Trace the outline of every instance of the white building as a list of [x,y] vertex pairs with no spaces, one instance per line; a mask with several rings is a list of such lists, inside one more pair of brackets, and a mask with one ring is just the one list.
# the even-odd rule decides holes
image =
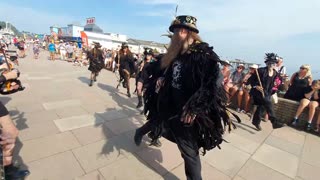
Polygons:
[[[60,28],[56,26],[51,26],[50,28],[51,34],[55,34],[61,39],[65,39],[66,41],[73,40],[80,41],[84,39],[86,35],[87,37],[89,47],[93,42],[97,42],[101,44],[103,48],[115,50],[120,50],[122,43],[128,43],[130,50],[135,53],[143,53],[145,47],[151,48],[160,53],[165,53],[166,51],[165,44],[163,44],[151,41],[146,41],[134,39],[128,39],[127,35],[118,34],[114,33],[103,33],[103,30],[99,26],[95,24],[95,18],[88,18],[86,26],[82,26],[78,24],[70,24],[66,27],[62,27]],[[81,32],[86,33],[83,38]]]
[[152,41],[148,41],[133,39],[128,39],[128,43],[130,48],[132,52],[137,53],[142,53],[144,52],[144,48],[151,48],[155,51],[159,53],[166,53],[166,44],[159,43]]
[[111,49],[113,46],[113,44],[111,36],[109,35],[98,33],[86,31],[84,31],[86,34],[88,38],[88,43],[89,45],[93,43],[94,42],[99,42],[103,48]]

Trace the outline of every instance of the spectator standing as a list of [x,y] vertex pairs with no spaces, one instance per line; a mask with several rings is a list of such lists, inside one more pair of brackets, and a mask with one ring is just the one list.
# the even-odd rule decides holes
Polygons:
[[60,53],[60,58],[61,60],[65,60],[66,56],[66,47],[62,40],[61,40],[59,45]]
[[67,43],[66,47],[67,55],[68,59],[71,59],[73,55],[74,49],[74,47],[69,43]]
[[244,76],[243,81],[243,85],[244,99],[245,101],[243,110],[241,112],[245,114],[249,112],[250,110],[250,101],[251,97],[250,96],[250,92],[251,88],[252,88],[250,84],[248,84],[248,80],[251,76],[255,74],[256,69],[258,69],[258,65],[254,64],[250,66],[249,69],[248,73]]
[[53,61],[55,60],[55,44],[51,42],[50,42],[48,46],[48,48],[50,55],[50,60]]

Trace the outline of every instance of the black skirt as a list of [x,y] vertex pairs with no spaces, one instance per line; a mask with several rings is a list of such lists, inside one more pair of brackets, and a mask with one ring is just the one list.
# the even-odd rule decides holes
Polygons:
[[99,73],[101,70],[102,69],[104,68],[104,62],[102,60],[94,59],[96,60],[92,60],[90,61],[88,70],[94,73]]

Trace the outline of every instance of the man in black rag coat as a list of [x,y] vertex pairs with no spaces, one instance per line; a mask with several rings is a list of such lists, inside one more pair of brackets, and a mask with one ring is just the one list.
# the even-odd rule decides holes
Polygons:
[[188,180],[201,180],[201,164],[199,154],[199,149],[203,147],[203,153],[220,145],[223,141],[223,133],[227,124],[230,131],[232,125],[226,107],[226,93],[222,85],[222,77],[219,67],[220,60],[218,56],[208,44],[201,41],[196,24],[197,18],[190,16],[178,16],[172,23],[169,30],[174,33],[171,39],[171,43],[166,54],[155,65],[159,65],[154,70],[149,85],[146,90],[145,95],[145,113],[149,121],[143,126],[137,129],[134,139],[136,144],[140,145],[143,135],[149,133],[150,137],[155,140],[162,136],[177,144],[185,163],[185,172]]

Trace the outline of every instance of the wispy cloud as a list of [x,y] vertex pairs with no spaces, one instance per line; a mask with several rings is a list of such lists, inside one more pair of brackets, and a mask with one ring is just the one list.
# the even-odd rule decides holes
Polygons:
[[131,0],[137,3],[146,4],[159,5],[172,4],[176,4],[183,1],[179,0]]
[[56,14],[52,14],[36,9],[29,8],[10,5],[2,2],[0,2],[0,20],[9,22],[16,26],[20,30],[24,30],[39,33],[48,33],[49,31],[49,27],[53,25],[67,26],[65,25],[74,21],[72,17],[65,15]]
[[172,10],[168,9],[160,9],[162,10],[152,11],[145,11],[136,13],[137,16],[141,16],[154,17],[167,17],[174,16],[174,12]]
[[146,4],[156,5],[160,8],[149,13],[154,14],[163,11],[163,7],[161,5],[165,4],[172,5],[179,4],[178,14],[190,14],[196,16],[198,19],[199,28],[205,31],[220,31],[236,29],[244,29],[252,35],[270,38],[270,37],[277,38],[298,34],[320,31],[320,21],[318,21],[320,5],[320,0],[314,0],[303,1],[299,0],[258,0],[254,1],[250,0],[232,0],[228,1],[216,0],[180,0],[138,0],[138,2]]

